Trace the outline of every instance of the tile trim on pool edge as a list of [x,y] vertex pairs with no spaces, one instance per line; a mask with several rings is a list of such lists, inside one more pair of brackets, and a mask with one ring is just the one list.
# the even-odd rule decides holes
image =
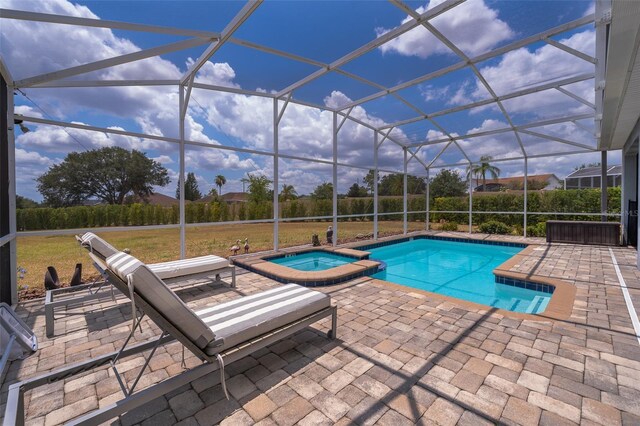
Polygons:
[[[384,241],[365,244],[352,243],[341,247],[321,248],[312,247],[290,253],[301,253],[317,250],[335,252],[345,249],[365,252],[369,249],[417,239],[429,239],[468,243],[517,247],[523,247],[521,251],[496,268],[493,272],[497,279],[510,280],[553,287],[553,294],[545,310],[538,314],[528,314],[490,307],[465,300],[413,288],[390,282],[372,278],[376,282],[409,293],[421,293],[433,298],[481,310],[493,309],[505,317],[537,321],[552,320],[564,320],[569,318],[572,313],[577,290],[575,286],[567,282],[552,278],[509,271],[510,269],[539,248],[540,244],[519,243],[496,240],[483,240],[470,238],[452,237],[433,235],[418,234],[409,236],[392,237]],[[261,258],[248,258],[250,259],[234,260],[235,264],[251,272],[257,273],[281,283],[294,283],[312,287],[338,284],[360,277],[372,275],[377,269],[377,265],[362,270],[352,274],[320,280],[306,280],[289,276],[291,278],[275,275],[252,266],[268,262]],[[296,273],[302,272],[287,268]]]
[[315,248],[300,250],[302,251],[280,253],[264,257],[261,258],[266,261],[271,261],[276,259],[280,259],[286,257],[309,253],[319,252],[337,255],[349,258],[356,261],[366,259],[368,258],[369,254],[363,251],[361,255],[345,253],[339,252],[340,249],[334,250],[319,248],[313,247]]
[[357,250],[350,250],[353,254],[347,254],[341,253],[337,250],[326,250],[314,248],[310,250],[304,250],[290,254],[298,254],[316,251],[331,253],[337,253],[353,259],[353,262],[342,265],[321,271],[301,271],[269,261],[275,257],[271,256],[251,259],[234,260],[234,264],[243,268],[251,272],[257,273],[281,283],[293,283],[311,287],[331,285],[340,283],[364,276],[368,276],[377,272],[380,262],[366,259],[370,253],[362,252],[356,254]]
[[577,292],[577,287],[565,281],[548,277],[511,271],[514,266],[520,263],[530,256],[542,246],[530,243],[525,249],[513,256],[502,264],[495,268],[493,272],[496,277],[508,280],[521,281],[550,286],[554,288],[551,298],[546,308],[542,313],[536,314],[522,314],[509,311],[504,311],[516,315],[520,318],[539,319],[566,320],[571,316]]
[[520,243],[495,240],[485,240],[470,238],[450,237],[435,235],[424,235],[418,234],[418,235],[398,237],[373,243],[366,243],[362,245],[354,245],[353,248],[364,251],[389,245],[420,239],[425,239],[456,242],[463,242],[473,244],[490,245],[525,248],[530,245],[526,243]]

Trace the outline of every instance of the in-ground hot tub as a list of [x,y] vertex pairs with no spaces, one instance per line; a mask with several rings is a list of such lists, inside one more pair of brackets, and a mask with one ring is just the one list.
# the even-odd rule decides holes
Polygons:
[[355,259],[338,253],[329,252],[322,250],[307,251],[309,252],[288,254],[277,257],[266,258],[271,262],[300,271],[322,271],[350,263],[354,262]]
[[280,253],[276,255],[259,258],[234,260],[235,264],[247,270],[254,272],[283,283],[295,283],[307,286],[320,286],[334,284],[346,281],[366,275],[371,275],[379,270],[381,263],[377,261],[369,260],[369,252],[350,249],[328,249],[314,249],[292,253]]

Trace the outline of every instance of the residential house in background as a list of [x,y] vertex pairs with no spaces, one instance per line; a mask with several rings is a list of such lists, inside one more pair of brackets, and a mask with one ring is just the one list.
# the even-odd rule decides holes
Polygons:
[[[601,180],[601,169],[600,165],[595,167],[588,167],[577,170],[568,175],[565,179],[564,189],[575,189],[600,188]],[[617,187],[622,185],[622,165],[615,165],[613,166],[609,166],[607,172],[607,187]]]

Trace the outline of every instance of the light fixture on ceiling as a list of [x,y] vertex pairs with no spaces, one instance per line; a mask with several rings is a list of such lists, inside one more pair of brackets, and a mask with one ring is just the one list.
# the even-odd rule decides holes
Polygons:
[[15,119],[14,120],[14,124],[18,124],[22,132],[22,133],[26,133],[30,132],[30,129],[26,126],[23,124],[23,120]]

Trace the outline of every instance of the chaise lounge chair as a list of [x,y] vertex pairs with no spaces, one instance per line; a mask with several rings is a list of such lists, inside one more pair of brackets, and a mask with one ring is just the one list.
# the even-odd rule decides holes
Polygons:
[[[146,403],[219,369],[224,393],[224,366],[286,337],[321,319],[332,316],[331,329],[327,335],[332,339],[336,337],[337,325],[337,307],[331,304],[331,296],[294,284],[286,285],[193,312],[148,266],[126,253],[117,253],[105,259],[108,266],[105,270],[109,280],[115,287],[131,298],[134,312],[138,310],[152,320],[162,330],[157,340],[126,347],[142,318],[135,315],[132,330],[120,351],[98,357],[92,360],[71,366],[10,386],[5,413],[4,424],[21,424],[24,420],[24,395],[26,391],[105,365],[111,365],[123,391],[124,399],[75,419],[70,424],[90,423],[98,424]],[[158,346],[175,339],[205,363],[136,393],[135,388]],[[118,359],[143,352],[152,349],[139,374],[129,386],[116,367]],[[102,263],[95,255],[91,254],[95,262]]]
[[[169,285],[182,285],[188,282],[206,278],[210,278],[213,274],[215,281],[220,281],[220,274],[227,271],[231,273],[230,287],[235,287],[235,266],[231,264],[229,260],[215,255],[208,255],[198,257],[158,263],[147,265],[151,270]],[[115,299],[112,288],[110,292],[102,291],[107,280],[104,269],[97,263],[92,262],[102,277],[92,283],[72,287],[68,287],[47,291],[45,299],[45,313],[46,333],[47,337],[53,337],[55,328],[55,310],[64,307],[81,304],[93,300],[108,297]],[[116,248],[92,232],[76,236],[78,242],[103,263],[109,256],[119,252]]]

